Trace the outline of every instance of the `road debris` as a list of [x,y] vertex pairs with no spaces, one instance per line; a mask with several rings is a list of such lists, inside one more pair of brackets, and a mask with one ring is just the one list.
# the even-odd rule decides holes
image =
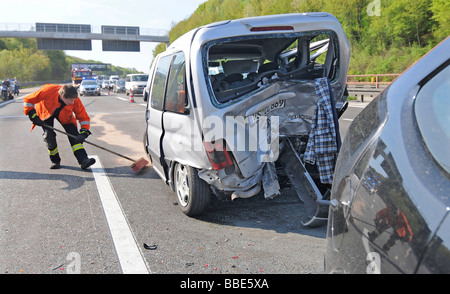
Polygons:
[[145,243],[143,244],[145,249],[150,250],[155,250],[157,249],[157,245],[148,245]]

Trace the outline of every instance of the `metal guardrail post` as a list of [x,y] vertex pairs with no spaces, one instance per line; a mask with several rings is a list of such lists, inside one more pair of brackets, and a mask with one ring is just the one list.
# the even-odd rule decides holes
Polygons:
[[375,85],[378,90],[379,86],[380,85],[385,84],[387,85],[391,83],[392,83],[392,81],[388,82],[380,82],[380,77],[397,77],[401,75],[399,74],[362,74],[360,75],[347,75],[347,84],[352,84],[369,85],[373,85],[374,83],[372,82],[359,82],[349,81],[349,78],[364,77],[375,77],[375,81]]
[[[347,88],[349,93],[361,98],[361,101],[364,102],[364,96],[369,97],[374,97],[379,94],[382,90],[394,81],[400,74],[366,74],[362,75],[347,75]],[[392,81],[387,82],[381,81],[381,77],[391,77]],[[355,81],[354,78],[363,78],[363,81]]]

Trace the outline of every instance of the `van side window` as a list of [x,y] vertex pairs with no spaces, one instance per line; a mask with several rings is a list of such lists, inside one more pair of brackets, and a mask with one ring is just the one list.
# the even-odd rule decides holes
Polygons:
[[167,77],[169,69],[170,64],[173,56],[167,56],[160,58],[157,67],[152,85],[151,92],[150,102],[151,107],[158,110],[162,110],[163,108],[164,95]]
[[176,53],[174,57],[170,70],[167,88],[165,103],[165,110],[180,113],[187,113],[188,104],[188,100],[185,89],[185,80],[186,76],[185,69],[185,58],[183,53]]

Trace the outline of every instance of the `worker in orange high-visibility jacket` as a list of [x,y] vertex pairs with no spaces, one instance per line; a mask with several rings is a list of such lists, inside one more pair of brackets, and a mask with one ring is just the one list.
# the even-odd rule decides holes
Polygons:
[[[53,127],[55,119],[59,121],[66,132],[76,137],[67,136],[75,156],[82,169],[86,169],[96,162],[94,158],[89,158],[82,143],[91,134],[90,130],[90,119],[81,101],[78,97],[78,92],[76,87],[69,85],[60,85],[46,84],[39,90],[30,94],[24,98],[24,113],[29,117],[33,124],[31,131],[37,125],[42,127],[44,132],[43,137],[48,149],[51,162],[51,169],[59,169],[61,160],[58,150],[56,138],[56,134],[52,129],[44,127],[46,125]],[[79,121],[80,127],[80,131],[78,131],[77,120]]]

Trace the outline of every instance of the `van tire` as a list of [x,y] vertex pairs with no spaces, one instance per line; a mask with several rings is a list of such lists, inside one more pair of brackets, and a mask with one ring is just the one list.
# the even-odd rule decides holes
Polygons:
[[177,163],[174,168],[174,185],[178,204],[183,213],[189,216],[196,216],[203,213],[209,204],[210,200],[210,187],[206,182],[199,178],[197,170],[189,166]]

